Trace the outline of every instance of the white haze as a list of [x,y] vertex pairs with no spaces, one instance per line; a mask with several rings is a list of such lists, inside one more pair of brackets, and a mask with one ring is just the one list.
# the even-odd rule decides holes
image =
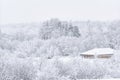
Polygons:
[[0,24],[24,23],[29,22],[37,22],[45,20],[52,18],[58,18],[62,20],[91,20],[108,21],[116,20],[120,19],[120,0],[0,0]]

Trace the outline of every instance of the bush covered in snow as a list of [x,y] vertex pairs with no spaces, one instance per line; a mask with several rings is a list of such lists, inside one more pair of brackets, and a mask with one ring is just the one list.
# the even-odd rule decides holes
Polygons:
[[[35,80],[36,76],[36,70],[32,63],[31,61],[30,63],[30,61],[26,59],[27,60],[16,58],[13,56],[5,56],[2,58],[0,58],[0,80]],[[11,57],[13,58],[8,58]]]

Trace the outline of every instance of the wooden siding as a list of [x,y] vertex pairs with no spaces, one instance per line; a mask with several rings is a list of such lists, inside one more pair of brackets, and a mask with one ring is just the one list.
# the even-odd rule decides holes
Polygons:
[[99,55],[96,57],[101,58],[109,58],[113,55],[111,54],[101,54],[103,55]]
[[[113,54],[100,54],[102,55],[97,55],[96,58],[108,58],[112,57]],[[94,59],[96,57],[93,55],[79,55],[82,56],[84,58]]]
[[95,58],[94,55],[80,55],[84,58],[91,58],[89,59]]

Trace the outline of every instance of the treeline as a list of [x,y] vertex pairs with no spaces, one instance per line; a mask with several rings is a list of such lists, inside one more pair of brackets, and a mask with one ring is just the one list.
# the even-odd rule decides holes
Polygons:
[[[2,26],[1,25],[0,38],[0,80],[66,80],[66,79],[70,80],[74,79],[91,78],[104,78],[105,76],[106,75],[112,77],[120,77],[119,73],[120,73],[119,69],[120,71],[119,58],[120,58],[119,53],[112,58],[112,59],[102,63],[99,61],[94,61],[92,62],[96,64],[91,64],[91,62],[82,60],[79,55],[82,52],[95,48],[105,48],[105,47],[114,49],[119,50],[120,48],[120,21],[106,22],[90,22],[92,21],[79,22],[61,21],[58,19],[53,19],[46,21],[41,24],[37,25],[33,24],[29,25],[25,24],[26,25],[14,25],[13,29],[16,28],[23,28],[20,31],[13,34],[8,34],[3,32],[2,30]],[[66,56],[70,57],[71,61],[65,64],[58,59],[62,57],[63,57],[63,60]],[[38,32],[36,32],[32,31],[36,28]],[[111,71],[108,70],[111,69]],[[6,26],[9,27],[11,26]]]
[[[37,25],[33,24],[33,27],[31,28],[32,25],[23,25],[21,26],[23,29],[16,33],[11,35],[12,34],[7,34],[0,32],[0,48],[4,49],[11,50],[15,51],[18,46],[19,48],[19,42],[21,46],[23,43],[24,45],[30,42],[33,43],[37,43],[36,40],[41,41],[43,41],[45,46],[46,45],[51,44],[49,45],[54,46],[55,43],[57,46],[59,41],[62,45],[62,43],[65,45],[61,47],[65,47],[67,48],[70,46],[66,47],[68,43],[69,44],[76,45],[76,48],[78,48],[79,53],[93,48],[105,47],[109,48],[108,47],[115,49],[120,49],[120,21],[108,22],[93,22],[89,21],[83,22],[75,22],[61,21],[58,19],[52,19],[47,21],[46,21],[41,24]],[[38,29],[37,35],[32,33],[37,33],[35,31],[30,33],[27,32],[31,31],[35,28]],[[58,49],[58,51],[62,52],[61,49]],[[28,30],[23,30],[26,29],[30,29]],[[16,27],[18,26],[17,24]],[[2,30],[2,25],[1,28]],[[27,28],[24,27],[29,27]],[[20,23],[19,26],[20,27]],[[60,41],[61,39],[61,43]],[[64,42],[65,41],[67,42]],[[60,45],[59,46],[60,48]]]

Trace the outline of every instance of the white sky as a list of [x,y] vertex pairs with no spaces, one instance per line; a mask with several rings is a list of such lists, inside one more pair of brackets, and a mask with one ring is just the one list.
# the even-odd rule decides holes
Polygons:
[[33,22],[37,22],[48,19],[53,18],[58,18],[62,20],[96,20],[104,21],[109,20],[109,21],[114,20],[120,19],[120,0],[0,0],[0,24],[17,23]]

